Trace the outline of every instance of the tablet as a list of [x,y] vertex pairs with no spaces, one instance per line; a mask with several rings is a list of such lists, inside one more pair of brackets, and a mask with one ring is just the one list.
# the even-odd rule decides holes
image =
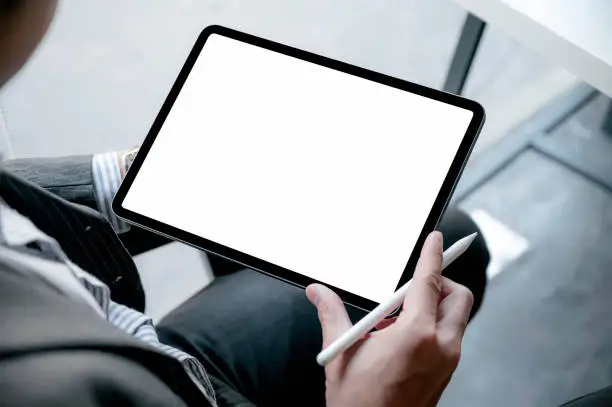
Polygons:
[[484,121],[484,111],[476,102],[219,26],[211,26],[202,32],[164,103],[113,202],[114,213],[128,221],[301,287],[317,281],[333,288],[345,302],[370,311],[410,278],[426,235],[436,227]]

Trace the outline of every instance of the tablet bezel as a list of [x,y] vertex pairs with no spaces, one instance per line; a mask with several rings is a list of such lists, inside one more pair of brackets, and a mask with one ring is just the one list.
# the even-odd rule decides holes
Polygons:
[[[397,289],[409,280],[419,256],[420,249],[428,233],[434,230],[450,199],[484,122],[485,115],[484,110],[478,103],[458,96],[433,89],[298,49],[221,26],[206,27],[199,36],[139,150],[112,203],[112,208],[116,215],[133,224],[239,263],[248,267],[302,288],[319,281],[217,243],[129,210],[123,207],[123,202],[182,88],[206,42],[210,35],[216,34],[346,73],[468,110],[473,113],[472,119],[440,189],[422,230],[398,282]],[[368,311],[373,309],[379,303],[327,284],[332,288],[346,303]]]

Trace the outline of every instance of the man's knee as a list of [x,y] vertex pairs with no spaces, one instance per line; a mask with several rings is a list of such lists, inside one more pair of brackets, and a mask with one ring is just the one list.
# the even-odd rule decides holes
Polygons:
[[452,280],[465,286],[471,290],[474,297],[474,303],[471,315],[473,317],[480,307],[483,300],[487,282],[487,277],[486,272],[490,259],[490,253],[483,235],[478,226],[471,217],[464,212],[455,208],[450,208],[442,219],[438,229],[444,234],[444,245],[445,249],[458,240],[468,235],[477,232],[478,236],[467,251],[454,263],[445,270],[444,275]]

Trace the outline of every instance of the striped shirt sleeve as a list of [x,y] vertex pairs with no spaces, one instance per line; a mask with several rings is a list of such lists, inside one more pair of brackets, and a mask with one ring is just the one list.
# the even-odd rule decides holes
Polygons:
[[121,161],[120,154],[116,152],[109,152],[100,154],[94,155],[92,162],[92,170],[95,195],[98,209],[108,220],[117,233],[122,233],[129,230],[129,224],[117,217],[111,209],[112,201],[121,183],[122,179]]

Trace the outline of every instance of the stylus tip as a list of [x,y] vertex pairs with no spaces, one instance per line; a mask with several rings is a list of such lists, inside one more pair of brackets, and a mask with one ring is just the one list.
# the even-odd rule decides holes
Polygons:
[[475,240],[478,235],[478,233],[476,232],[469,235],[465,238],[467,242],[471,243]]

